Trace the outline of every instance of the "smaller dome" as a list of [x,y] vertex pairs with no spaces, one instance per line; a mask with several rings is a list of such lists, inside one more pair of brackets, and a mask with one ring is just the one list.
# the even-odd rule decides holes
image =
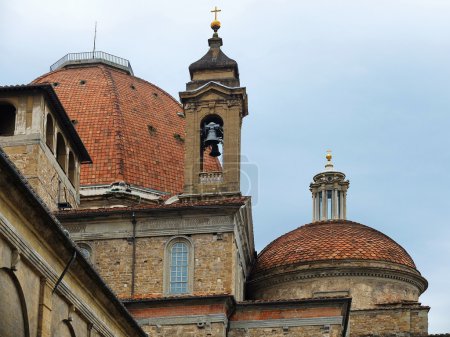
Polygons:
[[327,220],[329,221],[316,222],[302,226],[278,238],[269,244],[258,256],[253,274],[283,266],[336,260],[369,260],[390,262],[416,269],[414,262],[406,250],[386,235],[370,227],[355,222],[343,220]]

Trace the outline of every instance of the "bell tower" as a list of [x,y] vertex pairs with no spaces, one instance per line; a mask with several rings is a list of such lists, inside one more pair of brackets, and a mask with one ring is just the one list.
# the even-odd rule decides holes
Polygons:
[[184,191],[182,198],[203,198],[202,199],[240,195],[240,164],[241,130],[242,120],[248,113],[246,88],[240,86],[238,66],[237,62],[227,57],[221,50],[222,41],[217,32],[220,27],[220,23],[217,19],[217,14],[220,10],[215,7],[215,20],[210,24],[214,32],[212,38],[208,39],[209,50],[202,58],[189,66],[190,80],[186,85],[186,91],[180,92],[180,99],[182,103],[186,120]]
[[325,220],[335,220],[340,219],[344,220],[347,218],[346,211],[346,196],[349,185],[349,181],[344,178],[346,178],[345,174],[334,170],[334,166],[332,162],[332,158],[331,151],[327,151],[326,157],[327,161],[324,171],[314,176],[313,181],[310,185],[310,191],[312,192],[313,208],[313,222]]

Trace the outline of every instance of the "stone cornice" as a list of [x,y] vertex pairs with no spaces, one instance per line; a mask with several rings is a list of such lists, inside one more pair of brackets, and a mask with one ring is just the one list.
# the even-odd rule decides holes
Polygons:
[[340,325],[344,324],[342,316],[335,316],[333,317],[304,318],[280,319],[251,320],[243,321],[230,321],[230,329],[238,329],[261,328],[292,327],[307,326]]
[[275,274],[262,275],[254,279],[247,283],[247,286],[253,289],[258,289],[274,285],[295,281],[317,279],[329,277],[373,277],[396,280],[408,283],[417,287],[422,294],[427,289],[428,283],[420,274],[404,270],[377,267],[351,266],[338,266],[314,268],[314,266],[310,266],[310,268],[296,271],[282,272]]

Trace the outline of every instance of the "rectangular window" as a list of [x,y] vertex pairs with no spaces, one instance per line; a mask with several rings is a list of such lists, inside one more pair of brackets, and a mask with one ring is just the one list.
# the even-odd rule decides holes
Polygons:
[[318,202],[318,219],[321,220],[322,218],[322,191],[320,191],[317,196]]
[[332,199],[333,201],[332,195],[333,191],[332,190],[328,190],[326,191],[327,195],[327,219],[332,219],[333,210],[333,206]]
[[338,196],[338,218],[341,219],[341,191],[339,191],[337,192]]

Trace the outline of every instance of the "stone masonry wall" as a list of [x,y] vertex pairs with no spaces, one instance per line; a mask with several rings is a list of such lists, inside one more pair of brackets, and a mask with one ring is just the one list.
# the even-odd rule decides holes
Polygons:
[[159,327],[152,325],[146,325],[142,326],[143,330],[150,336],[161,337],[206,337],[210,336],[219,337],[226,337],[226,326],[222,323],[212,323],[201,328],[200,328],[195,324],[171,325],[164,325]]
[[93,260],[95,267],[99,273],[115,293],[121,297],[131,297],[131,267],[132,245],[125,239],[118,239],[114,240],[103,240],[91,242],[88,242],[92,249]]
[[6,146],[3,149],[21,172],[28,180],[30,184],[39,196],[52,211],[57,210],[58,194],[58,181],[61,180],[62,182],[60,189],[60,201],[67,201],[74,207],[78,205],[73,188],[68,187],[68,179],[59,179],[60,174],[54,165],[58,165],[55,160],[49,160],[49,159],[39,144],[28,145]]
[[286,329],[280,327],[272,328],[268,327],[264,327],[244,329],[231,329],[228,335],[230,337],[260,337],[264,336],[277,337],[336,337],[340,336],[341,328],[337,326],[332,326],[329,332],[323,329],[323,326],[302,326],[298,327],[290,327]]
[[424,307],[419,308],[395,308],[391,309],[367,311],[367,310],[352,312],[350,316],[350,337],[358,337],[371,335],[380,336],[407,335],[411,334],[424,335],[428,335],[428,308]]
[[[225,233],[219,238],[212,234],[197,234],[190,237],[194,246],[193,295],[218,294],[230,294],[234,292],[233,272],[234,266],[233,253],[233,233]],[[83,241],[92,247],[93,259],[95,267],[111,288],[122,298],[131,298],[131,284],[133,244],[132,240],[122,239],[108,239],[106,240]],[[164,296],[164,274],[167,267],[164,262],[166,244],[175,237],[163,236],[159,237],[136,238],[135,292],[134,297],[139,298]]]
[[401,281],[383,278],[356,276],[349,276],[347,277],[326,277],[288,282],[272,285],[268,285],[253,292],[251,298],[260,299],[279,299],[320,297],[327,296],[325,292],[347,292],[348,296],[352,297],[352,309],[367,309],[372,308],[377,304],[399,302],[404,300],[409,301],[418,301],[419,292],[417,288],[411,284]]

